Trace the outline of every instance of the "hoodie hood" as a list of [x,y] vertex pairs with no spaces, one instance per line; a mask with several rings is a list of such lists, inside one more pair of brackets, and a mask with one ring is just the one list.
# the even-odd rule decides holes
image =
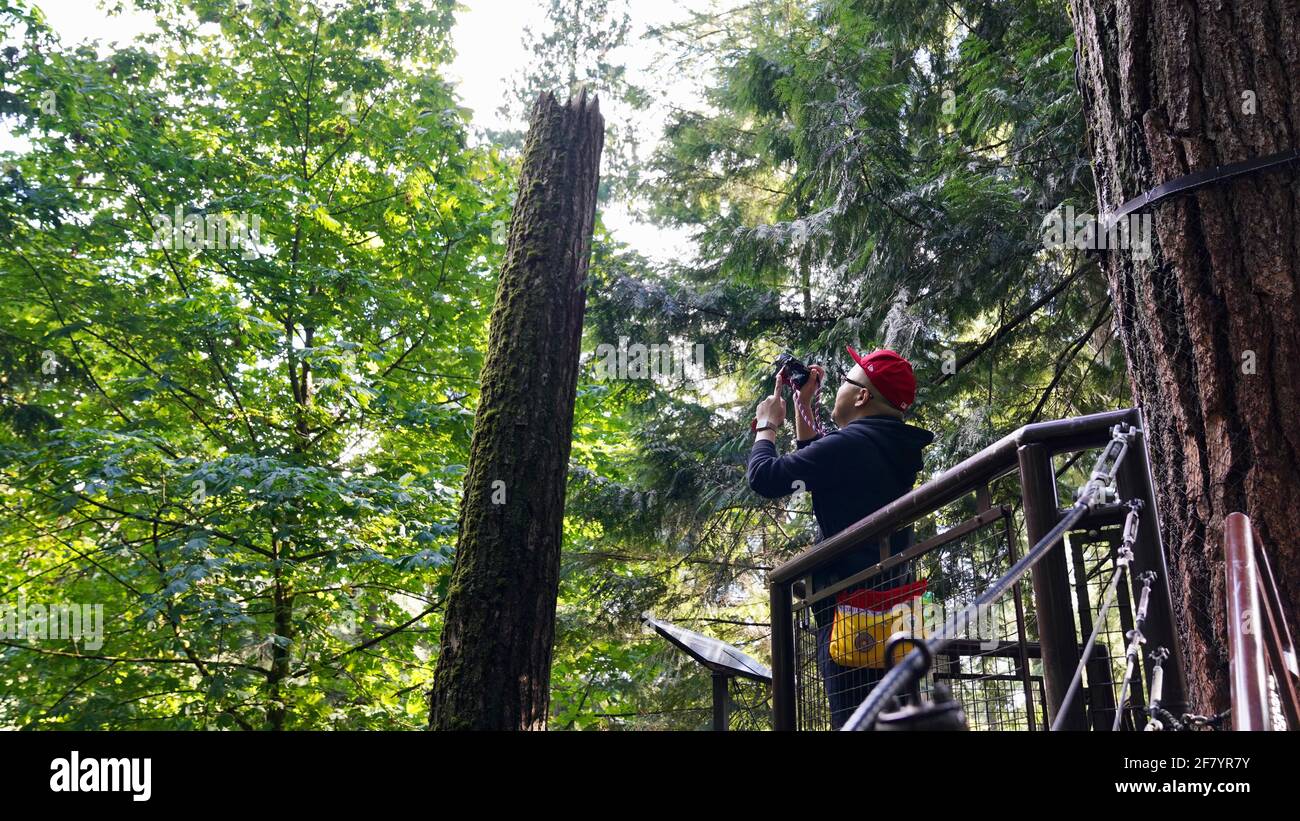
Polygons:
[[879,450],[882,459],[901,480],[915,476],[923,467],[922,450],[932,443],[935,437],[933,432],[907,423],[895,417],[881,415],[860,418],[849,423],[845,429],[859,425]]

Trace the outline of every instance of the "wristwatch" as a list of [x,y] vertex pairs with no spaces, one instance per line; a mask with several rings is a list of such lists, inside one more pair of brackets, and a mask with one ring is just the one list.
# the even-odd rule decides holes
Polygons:
[[751,420],[751,431],[756,433],[767,430],[774,430],[778,429],[778,426],[773,424],[769,421],[764,421],[763,425],[758,425],[756,418],[755,420]]

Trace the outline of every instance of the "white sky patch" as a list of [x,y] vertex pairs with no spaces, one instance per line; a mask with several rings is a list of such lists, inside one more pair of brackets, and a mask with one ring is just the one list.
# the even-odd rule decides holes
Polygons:
[[[464,105],[473,111],[473,124],[479,127],[498,130],[526,128],[525,121],[504,119],[497,111],[511,92],[513,81],[524,73],[534,56],[521,43],[526,25],[536,30],[545,24],[545,6],[536,0],[462,0],[465,9],[458,12],[452,40],[457,53],[444,75],[456,85]],[[696,108],[701,78],[670,70],[658,42],[645,36],[648,27],[686,18],[689,9],[703,10],[713,5],[728,7],[740,4],[740,0],[659,0],[630,3],[632,27],[625,46],[612,54],[611,59],[625,63],[629,81],[646,89],[657,102],[647,111],[634,114],[602,99],[602,111],[608,123],[612,118],[631,118],[640,143],[639,154],[644,161],[657,146],[670,101],[676,108]],[[602,208],[602,220],[616,238],[658,261],[691,258],[695,248],[687,231],[657,227],[637,219],[625,203],[611,202]]]
[[99,39],[111,50],[113,44],[127,45],[139,34],[155,30],[152,13],[138,11],[128,4],[121,14],[111,15],[90,0],[37,0],[32,4],[43,12],[48,23],[67,45],[91,39]]

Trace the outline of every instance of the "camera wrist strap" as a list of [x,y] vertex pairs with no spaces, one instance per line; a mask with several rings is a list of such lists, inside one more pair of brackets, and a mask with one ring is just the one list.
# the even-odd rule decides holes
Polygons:
[[810,410],[802,400],[799,389],[783,372],[782,375],[782,383],[787,386],[792,390],[792,400],[797,412],[803,420],[805,424],[819,436],[823,435],[824,432],[819,422],[815,416],[811,414]]

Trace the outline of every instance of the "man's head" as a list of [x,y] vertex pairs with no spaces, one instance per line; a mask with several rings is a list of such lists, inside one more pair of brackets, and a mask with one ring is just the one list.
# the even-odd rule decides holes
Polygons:
[[842,379],[835,396],[831,418],[841,427],[859,418],[883,414],[900,418],[915,399],[916,385],[914,374],[909,362],[893,351],[885,349],[877,350],[864,356],[855,351],[850,345],[846,347],[855,364]]

